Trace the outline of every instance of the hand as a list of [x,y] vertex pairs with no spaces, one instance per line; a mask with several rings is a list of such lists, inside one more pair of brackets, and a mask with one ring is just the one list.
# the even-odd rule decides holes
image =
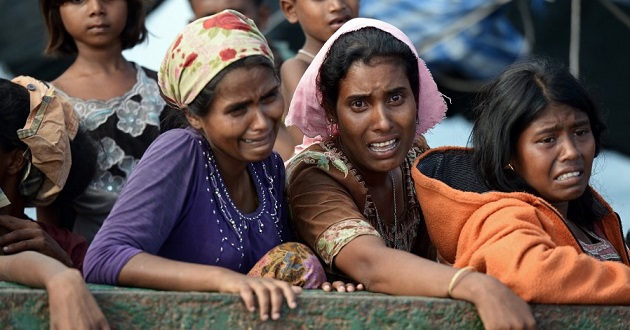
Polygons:
[[363,291],[364,289],[364,285],[360,283],[356,285],[353,283],[346,283],[342,281],[335,281],[331,283],[329,282],[325,282],[321,285],[321,289],[326,292],[330,292],[334,290],[338,292],[346,292]]
[[75,269],[67,269],[50,278],[46,284],[46,287],[49,299],[50,319],[50,329],[109,329],[108,323],[93,297],[89,291],[79,271]]
[[14,254],[25,251],[35,251],[51,257],[61,262],[65,265],[69,267],[73,266],[71,259],[55,240],[50,237],[36,222],[17,218],[5,215],[0,215],[0,227],[9,233],[0,236],[0,245],[4,254]]
[[219,289],[220,292],[238,293],[243,300],[247,309],[251,312],[256,311],[256,301],[257,299],[261,320],[265,321],[269,319],[269,313],[271,309],[271,319],[276,320],[280,318],[280,312],[282,307],[283,295],[286,300],[289,308],[293,309],[297,307],[296,299],[296,295],[302,292],[301,287],[293,286],[286,282],[268,278],[252,277],[237,273],[232,273],[226,278]]
[[478,311],[480,317],[486,329],[535,329],[535,320],[528,304],[510,289],[499,281],[492,277],[481,273],[470,273],[461,279],[461,285],[468,285],[472,281],[476,280],[478,282],[476,286],[480,289],[474,296],[473,301]]

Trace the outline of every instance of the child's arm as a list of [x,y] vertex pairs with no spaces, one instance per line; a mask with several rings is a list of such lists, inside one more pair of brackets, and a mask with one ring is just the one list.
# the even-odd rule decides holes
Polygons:
[[68,268],[56,260],[39,253],[31,251],[26,251],[14,255],[0,256],[0,280],[14,282],[37,288],[46,288],[49,298],[50,320],[51,328],[60,329],[108,329],[109,327],[105,318],[87,287],[81,275],[78,270]]
[[[295,58],[291,58],[283,63],[280,72],[282,84],[281,85],[281,90],[284,100],[284,110],[283,119],[287,115],[290,103],[295,90],[302,76],[308,67],[309,64],[301,60]],[[278,151],[283,159],[284,161],[288,160],[293,153],[295,146],[302,143],[303,135],[301,131],[295,127],[286,127],[282,124],[274,146],[274,150]]]

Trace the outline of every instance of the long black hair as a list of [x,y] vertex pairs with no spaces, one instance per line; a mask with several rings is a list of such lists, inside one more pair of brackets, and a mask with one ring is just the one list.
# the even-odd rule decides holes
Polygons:
[[[596,156],[602,148],[602,135],[606,128],[602,112],[582,83],[567,70],[566,66],[543,57],[539,57],[512,65],[485,87],[474,110],[476,118],[471,135],[471,140],[473,147],[473,159],[483,180],[491,189],[508,192],[517,191],[526,191],[537,195],[536,191],[512,171],[506,168],[516,152],[517,141],[524,130],[552,103],[563,104],[585,113],[589,119],[596,146]],[[592,207],[581,205],[593,199],[588,188],[584,195],[577,201],[570,202],[569,214],[573,222],[590,223],[594,220]],[[578,208],[580,213],[587,212],[588,216],[572,214]]]

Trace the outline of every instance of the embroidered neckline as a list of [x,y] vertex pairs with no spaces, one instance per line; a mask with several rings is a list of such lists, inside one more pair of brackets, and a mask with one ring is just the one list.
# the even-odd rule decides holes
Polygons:
[[[223,236],[221,240],[222,243],[227,243],[241,253],[241,258],[238,268],[241,268],[245,254],[243,240],[244,233],[257,225],[257,232],[262,235],[266,227],[262,221],[266,214],[273,220],[276,233],[281,243],[283,234],[278,210],[280,204],[276,197],[276,193],[274,187],[274,178],[268,174],[267,167],[263,160],[261,162],[263,179],[261,179],[259,174],[254,167],[252,163],[247,163],[247,169],[255,183],[257,197],[259,201],[258,205],[255,211],[245,215],[233,202],[226,187],[222,177],[219,172],[211,147],[203,137],[199,137],[198,142],[203,149],[202,153],[205,159],[205,167],[207,171],[206,180],[208,184],[207,192],[210,194],[210,200],[216,199],[218,201],[220,216],[215,217],[217,224],[220,228],[220,218],[226,221],[238,239],[238,243],[230,242],[222,229],[218,229]],[[224,249],[221,245],[219,255],[214,262],[219,263],[220,257]],[[262,180],[266,180],[268,187],[266,192]],[[214,209],[213,214],[217,215]],[[232,216],[232,213],[236,215],[236,217]]]

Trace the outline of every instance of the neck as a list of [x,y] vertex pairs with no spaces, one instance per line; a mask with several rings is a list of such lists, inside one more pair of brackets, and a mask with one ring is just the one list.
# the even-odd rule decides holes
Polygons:
[[300,48],[303,50],[313,55],[316,55],[322,47],[323,47],[324,43],[315,39],[311,37],[307,36],[304,45]]
[[564,202],[552,203],[553,206],[558,210],[565,220],[568,220],[568,210],[569,202],[568,201]]
[[114,54],[106,53],[97,53],[95,52],[89,56],[79,55],[73,63],[70,69],[79,70],[84,73],[110,73],[124,71],[132,68],[132,64],[124,58],[121,53]]

